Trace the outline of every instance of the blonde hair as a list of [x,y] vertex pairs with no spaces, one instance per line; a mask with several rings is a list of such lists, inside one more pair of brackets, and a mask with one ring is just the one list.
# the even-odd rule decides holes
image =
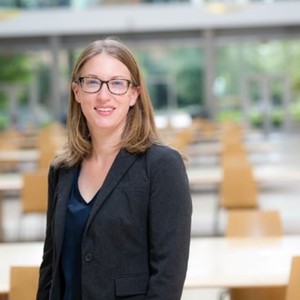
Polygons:
[[92,151],[92,145],[86,119],[82,112],[80,105],[75,99],[74,93],[71,85],[79,78],[81,69],[87,61],[96,55],[103,53],[107,54],[117,59],[127,67],[131,75],[131,80],[134,85],[139,87],[140,93],[136,104],[129,109],[126,122],[121,141],[119,146],[131,153],[140,153],[145,152],[153,143],[162,144],[162,142],[155,124],[153,107],[148,92],[147,87],[137,62],[130,50],[119,40],[112,38],[95,41],[88,45],[86,49],[81,53],[73,70],[70,86],[70,95],[67,122],[68,142],[63,152],[54,160],[53,165],[59,165],[72,166],[78,163],[82,160],[90,155]]

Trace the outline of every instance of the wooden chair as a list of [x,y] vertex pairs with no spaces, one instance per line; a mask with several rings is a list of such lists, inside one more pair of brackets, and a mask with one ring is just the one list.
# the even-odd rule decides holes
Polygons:
[[[36,226],[39,230],[44,228],[41,223],[42,222],[44,223],[47,207],[48,183],[48,172],[45,168],[41,170],[37,170],[30,172],[25,172],[22,174],[23,180],[23,187],[20,194],[21,198],[21,218],[20,222],[19,235],[20,239],[24,238],[24,233],[23,219],[27,216],[36,216],[41,217],[37,226]],[[34,240],[38,239],[43,239],[42,234],[40,238],[35,238]]]
[[10,279],[10,289],[9,293],[8,300],[32,300],[36,299],[36,295],[38,286],[39,267],[24,266],[15,266],[11,268]]
[[23,187],[21,191],[22,205],[22,213],[41,212],[45,212],[47,208],[47,203],[48,181],[48,170],[37,170],[30,172],[25,172],[22,174],[23,180]]
[[218,124],[215,121],[200,117],[197,117],[193,119],[193,123],[197,129],[196,131],[196,135],[195,135],[199,141],[206,140],[216,140],[214,139],[218,138],[219,132]]
[[[12,151],[19,150],[19,148],[17,140],[17,136],[15,136],[15,132],[10,130],[6,130],[5,132],[0,134],[0,151],[8,151],[6,152]],[[7,172],[18,171],[19,169],[19,163],[13,160],[12,161],[6,160],[8,161],[1,161],[0,164],[0,172]]]
[[61,124],[53,123],[43,128],[39,131],[37,144],[40,155],[38,162],[38,169],[48,169],[51,162],[58,152],[63,148],[67,141],[67,137],[65,129]]
[[230,123],[226,122],[228,123],[223,123],[221,126],[221,141],[223,145],[234,142],[240,142],[240,144],[243,140],[245,135],[245,129],[243,126],[243,125],[236,123]]
[[300,256],[297,256],[292,259],[292,261],[290,275],[286,293],[285,300],[299,300],[300,298]]
[[276,236],[283,235],[283,229],[281,220],[279,212],[275,210],[266,211],[254,209],[243,209],[239,210],[227,210],[227,224],[225,234],[228,237],[233,237],[252,236],[256,237],[271,236]]
[[175,134],[168,142],[170,145],[172,147],[178,150],[183,153],[186,153],[186,148],[193,143],[194,140],[195,128],[191,126],[181,130],[181,131]]
[[[231,237],[252,236],[256,237],[271,236],[281,236],[283,233],[282,222],[278,211],[266,211],[251,209],[247,210],[243,209],[244,210],[229,210],[227,216],[227,223],[226,236]],[[285,300],[286,286],[280,286],[278,287],[250,287],[232,288],[228,291],[230,295],[231,300]]]
[[227,164],[228,163],[243,161],[249,162],[247,148],[244,142],[244,134],[241,128],[237,127],[236,129],[231,129],[224,132],[221,138],[222,153],[221,154],[220,158],[221,166],[223,166]]
[[252,208],[250,209],[258,208],[258,188],[257,184],[253,175],[252,165],[246,160],[241,161],[232,159],[231,163],[223,164],[223,177],[219,187],[219,200],[217,204],[215,209],[214,226],[214,230],[215,234],[219,234],[219,214],[221,209],[246,209]]
[[54,145],[50,142],[49,144],[49,141],[47,145],[46,142],[43,146],[39,147],[39,154],[40,154],[37,165],[37,168],[41,170],[45,169],[49,169],[51,163],[55,156],[57,151]]
[[258,205],[258,189],[257,184],[253,175],[253,172],[251,164],[245,161],[243,162],[238,162],[226,165],[223,169],[223,177],[222,181],[220,185],[220,206],[223,208],[229,209],[236,208],[234,209],[243,208],[256,208]]
[[220,159],[222,168],[223,167],[227,167],[225,166],[235,164],[242,163],[250,163],[248,157],[248,152],[246,147],[243,141],[242,136],[234,134],[232,136],[231,134],[227,137],[227,136],[223,137],[222,142],[222,151]]

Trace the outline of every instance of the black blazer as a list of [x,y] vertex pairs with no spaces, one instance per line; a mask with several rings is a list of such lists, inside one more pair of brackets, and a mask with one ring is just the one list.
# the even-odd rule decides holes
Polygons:
[[[187,268],[189,250],[192,206],[189,185],[184,163],[180,154],[176,151],[167,147],[154,145],[146,153],[138,155],[121,150],[117,156],[95,200],[85,231],[82,242],[82,300],[144,299],[180,300]],[[74,177],[78,166],[70,168],[55,168],[51,165],[48,178],[49,183],[46,237],[44,247],[43,259],[40,269],[39,287],[37,296],[37,300],[57,300],[62,299],[62,284],[60,268],[60,256],[62,248],[67,204],[70,194]]]

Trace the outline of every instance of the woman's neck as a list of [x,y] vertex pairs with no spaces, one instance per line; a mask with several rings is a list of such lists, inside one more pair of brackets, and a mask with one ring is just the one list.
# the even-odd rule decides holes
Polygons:
[[92,155],[96,160],[101,159],[101,160],[106,159],[110,157],[115,157],[118,152],[119,152],[120,148],[121,135],[113,134],[109,133],[105,134],[100,134],[96,133],[98,134],[91,134],[91,139],[93,147]]

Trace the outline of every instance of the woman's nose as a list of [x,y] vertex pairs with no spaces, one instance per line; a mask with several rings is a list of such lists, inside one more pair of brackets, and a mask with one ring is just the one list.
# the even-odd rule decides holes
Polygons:
[[108,84],[107,82],[103,82],[98,92],[98,96],[103,97],[107,97],[111,95],[110,90],[109,92]]

